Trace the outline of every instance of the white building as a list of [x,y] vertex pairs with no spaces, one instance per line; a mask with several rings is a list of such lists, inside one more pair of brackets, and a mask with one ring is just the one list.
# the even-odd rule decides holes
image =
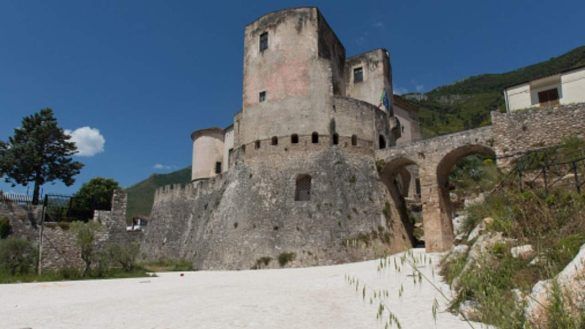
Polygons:
[[549,107],[557,105],[564,105],[574,103],[581,103],[585,102],[585,66],[581,66],[567,71],[509,87],[504,90],[504,94],[506,105],[507,112],[536,107]]

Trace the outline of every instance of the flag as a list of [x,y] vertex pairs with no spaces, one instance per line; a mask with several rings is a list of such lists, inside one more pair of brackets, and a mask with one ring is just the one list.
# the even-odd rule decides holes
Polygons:
[[387,111],[388,110],[390,109],[390,104],[388,96],[385,89],[384,91],[383,89],[382,95],[381,93],[379,108],[380,108],[383,104]]

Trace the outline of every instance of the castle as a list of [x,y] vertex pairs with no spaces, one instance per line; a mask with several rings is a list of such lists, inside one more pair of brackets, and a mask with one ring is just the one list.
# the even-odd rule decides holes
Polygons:
[[[453,243],[452,210],[449,205],[447,183],[449,172],[459,159],[473,153],[484,153],[510,160],[514,152],[559,142],[567,134],[582,134],[584,130],[585,110],[582,106],[549,113],[492,113],[493,125],[420,142],[415,116],[406,109],[393,102],[392,75],[389,51],[380,48],[347,59],[344,47],[317,8],[307,7],[282,10],[266,14],[245,27],[244,42],[242,109],[227,128],[208,128],[192,132],[193,149],[192,184],[167,186],[156,191],[150,222],[141,245],[142,253],[149,259],[172,258],[190,260],[198,269],[246,269],[268,266],[303,266],[331,264],[368,259],[410,248],[416,243],[410,218],[405,213],[404,199],[416,189],[421,199],[426,249],[431,252],[449,249]],[[550,121],[571,128],[550,132]],[[418,167],[418,176],[413,176],[412,167]]]
[[[378,49],[346,59],[345,48],[317,8],[294,8],[270,13],[246,26],[244,36],[243,102],[241,111],[235,115],[233,124],[224,129],[213,127],[192,132],[193,147],[192,184],[185,187],[165,188],[157,192],[150,226],[144,243],[150,255],[192,259],[200,268],[251,268],[260,257],[277,258],[280,253],[295,253],[295,262],[306,265],[343,262],[368,258],[411,246],[411,240],[401,222],[392,220],[387,205],[388,191],[378,179],[373,151],[395,145],[403,130],[393,113],[391,69],[389,51]],[[165,224],[184,226],[184,231],[165,230]],[[353,246],[358,239],[368,246]]]

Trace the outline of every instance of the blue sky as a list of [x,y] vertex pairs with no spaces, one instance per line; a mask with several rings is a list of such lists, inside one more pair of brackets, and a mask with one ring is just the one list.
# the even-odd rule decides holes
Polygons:
[[[349,56],[381,46],[391,51],[395,91],[425,91],[475,74],[503,72],[544,60],[585,44],[585,1],[579,0],[537,1],[533,0],[399,1],[205,1],[94,1],[70,0],[50,1],[1,0],[0,7],[0,140],[6,140],[23,117],[46,107],[53,108],[62,127],[74,131],[84,145],[84,156],[76,157],[86,165],[74,186],[67,188],[59,184],[45,186],[45,192],[72,193],[84,182],[95,176],[112,177],[126,187],[156,173],[167,172],[190,165],[191,155],[190,131],[211,126],[228,126],[241,104],[243,26],[267,12],[288,7],[308,5],[318,6],[345,46]],[[5,184],[0,184],[0,189],[23,191]],[[99,135],[106,141],[100,149]]]

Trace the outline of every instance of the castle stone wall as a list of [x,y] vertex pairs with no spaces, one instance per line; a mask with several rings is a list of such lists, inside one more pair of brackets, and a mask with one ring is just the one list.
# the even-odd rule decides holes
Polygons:
[[[276,260],[281,253],[293,253],[297,256],[290,266],[302,266],[331,264],[375,258],[386,252],[395,252],[411,246],[404,226],[390,203],[387,189],[379,179],[371,154],[350,152],[342,146],[327,146],[319,149],[315,146],[271,154],[246,155],[245,161],[239,162],[226,175],[209,180],[208,185],[191,185],[158,191],[142,248],[143,253],[152,259],[171,257],[191,260],[199,269],[247,269],[255,266],[260,257],[270,257],[272,261],[269,267],[279,267]],[[302,174],[312,176],[311,201],[295,201],[296,178]],[[367,148],[362,152],[372,152]]]

